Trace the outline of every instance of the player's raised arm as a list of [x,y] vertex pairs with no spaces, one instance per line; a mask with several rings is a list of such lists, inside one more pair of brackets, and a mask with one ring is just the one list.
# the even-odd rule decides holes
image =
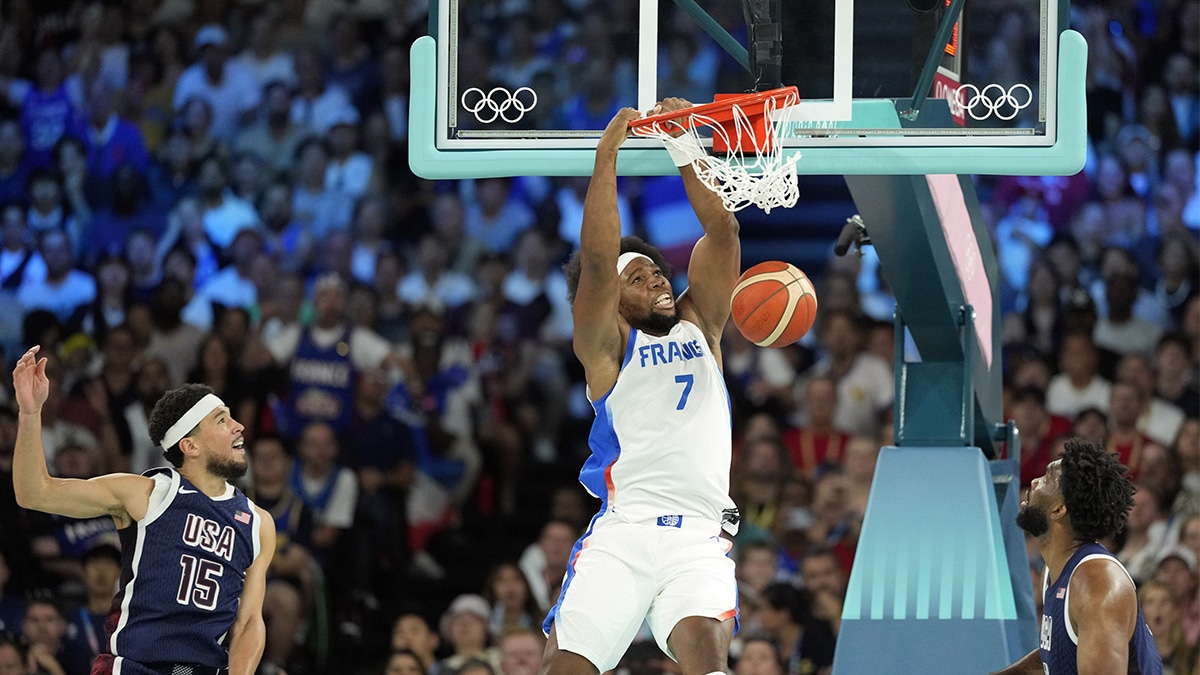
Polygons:
[[585,200],[580,237],[580,273],[578,286],[572,306],[574,325],[574,351],[589,373],[589,385],[596,369],[605,367],[605,362],[616,359],[612,374],[614,381],[622,346],[617,310],[620,296],[618,285],[617,262],[620,250],[621,226],[618,211],[616,176],[617,151],[627,136],[629,122],[639,117],[641,113],[631,108],[623,108],[611,120],[597,145],[594,169]]
[[130,518],[136,520],[144,516],[153,484],[151,478],[129,474],[112,474],[87,480],[53,478],[48,472],[41,438],[42,434],[41,413],[49,392],[49,380],[45,372],[46,358],[36,359],[39,347],[35,346],[25,353],[18,362],[13,373],[13,382],[19,410],[17,439],[13,460],[14,490],[18,504],[25,508],[77,518],[88,518],[111,514],[121,524],[127,524]]
[[[730,297],[740,274],[741,257],[738,222],[733,213],[726,209],[717,193],[707,187],[698,177],[690,163],[679,168],[689,200],[705,232],[693,249],[688,269],[688,288],[681,296],[681,311],[687,312],[689,307],[694,310],[696,322],[705,333],[711,346],[716,348],[730,313]],[[670,112],[690,107],[690,102],[680,98],[666,98],[657,105],[656,113]]]
[[273,558],[276,545],[276,533],[273,518],[267,511],[255,506],[261,529],[259,533],[260,553],[246,572],[245,583],[239,601],[237,614],[230,632],[229,665],[229,675],[252,675],[256,672],[265,646],[266,634],[262,610],[265,593],[267,571]]

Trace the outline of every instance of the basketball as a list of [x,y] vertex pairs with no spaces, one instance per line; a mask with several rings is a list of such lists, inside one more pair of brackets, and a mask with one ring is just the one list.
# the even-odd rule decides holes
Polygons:
[[731,296],[731,313],[736,326],[747,339],[759,346],[768,347],[784,347],[801,338],[812,326],[817,310],[817,298],[811,282],[803,272],[789,263],[778,261],[766,261],[753,266],[741,275]]

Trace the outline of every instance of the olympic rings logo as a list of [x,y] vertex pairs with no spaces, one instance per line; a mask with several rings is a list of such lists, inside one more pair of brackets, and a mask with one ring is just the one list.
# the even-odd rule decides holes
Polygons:
[[[964,84],[959,86],[955,93],[954,102],[976,120],[983,120],[993,115],[999,119],[1006,121],[1014,119],[1018,113],[1032,103],[1033,97],[1030,87],[1023,83],[1014,84],[1006,90],[1003,86],[993,83],[985,86],[982,90],[973,84]],[[1023,90],[1025,95],[1022,102],[1015,94]],[[974,93],[966,99],[966,91],[969,87]],[[975,109],[980,109],[981,113],[977,114]]]
[[[462,106],[474,115],[478,122],[485,124],[501,119],[506,122],[513,123],[520,121],[525,113],[533,109],[538,103],[537,93],[529,87],[521,87],[510,93],[505,87],[496,87],[485,94],[482,89],[472,87],[463,92],[461,99]],[[527,92],[531,100],[527,102],[521,99],[522,92]],[[473,103],[468,103],[468,97],[473,97]]]

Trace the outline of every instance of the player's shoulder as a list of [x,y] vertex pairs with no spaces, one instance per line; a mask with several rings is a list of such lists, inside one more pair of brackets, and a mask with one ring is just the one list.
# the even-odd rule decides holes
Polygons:
[[1119,560],[1111,554],[1105,552],[1089,554],[1077,563],[1069,581],[1070,590],[1073,598],[1081,596],[1086,599],[1104,599],[1129,598],[1136,599],[1136,588],[1128,572]]

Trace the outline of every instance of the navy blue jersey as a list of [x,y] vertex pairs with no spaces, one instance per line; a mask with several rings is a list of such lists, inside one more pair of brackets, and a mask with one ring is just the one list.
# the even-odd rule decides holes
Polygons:
[[119,672],[124,660],[143,664],[183,664],[217,669],[227,667],[228,655],[224,640],[236,617],[246,572],[260,551],[260,520],[251,501],[239,490],[228,484],[224,496],[215,499],[209,497],[171,468],[156,468],[145,473],[156,481],[145,518],[119,531],[122,544],[122,571],[119,591],[114,600],[114,613],[109,620],[109,647],[115,659],[112,672]]
[[339,341],[324,349],[316,344],[309,329],[303,332],[290,369],[290,409],[288,413],[288,433],[298,434],[305,424],[312,421],[327,422],[339,435],[348,431],[353,418],[354,370],[349,355],[351,328],[347,327]]
[[[1043,588],[1044,604],[1041,629],[1040,656],[1046,675],[1060,675],[1077,674],[1077,636],[1067,617],[1070,599],[1069,584],[1073,572],[1082,562],[1096,558],[1107,558],[1120,565],[1116,558],[1099,543],[1090,543],[1082,546],[1072,555],[1053,584],[1048,584],[1048,576],[1044,577]],[[1131,675],[1162,675],[1163,666],[1152,635],[1145,622],[1139,603],[1137,609],[1137,619],[1133,635],[1128,646],[1129,661],[1127,672]]]

